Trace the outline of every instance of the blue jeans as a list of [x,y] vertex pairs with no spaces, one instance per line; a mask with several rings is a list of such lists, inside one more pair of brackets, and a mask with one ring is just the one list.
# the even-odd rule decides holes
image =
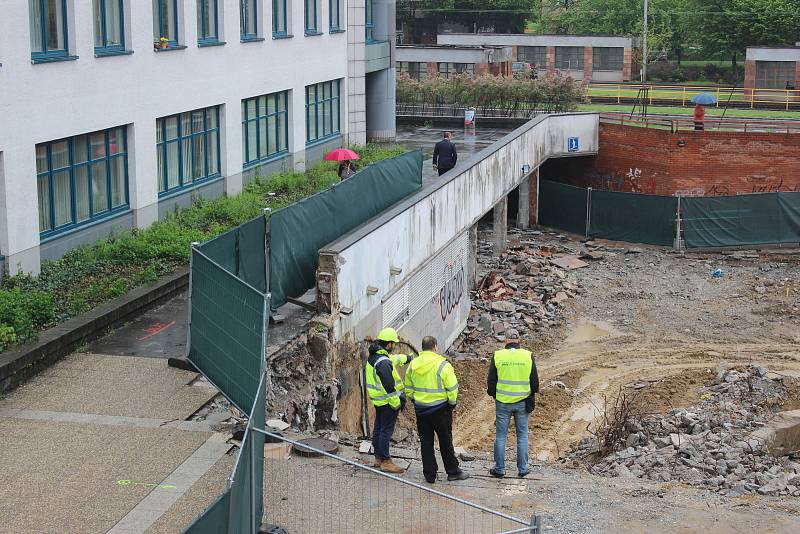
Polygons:
[[517,466],[519,474],[525,474],[529,473],[528,464],[528,414],[525,409],[526,405],[524,400],[516,403],[509,404],[496,401],[496,435],[494,447],[495,470],[501,474],[505,474],[505,451],[509,425],[512,413],[514,417],[517,443]]
[[390,442],[400,410],[394,410],[388,405],[383,406],[375,407],[375,417],[372,442],[374,455],[379,460],[385,460],[390,459]]

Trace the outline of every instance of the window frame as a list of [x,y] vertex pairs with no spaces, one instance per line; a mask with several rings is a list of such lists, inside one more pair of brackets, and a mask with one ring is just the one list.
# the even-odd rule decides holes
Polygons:
[[[319,0],[304,0],[304,32],[306,36],[313,36],[320,35],[319,26]],[[310,25],[311,20],[309,6],[313,5],[313,26]]]
[[546,68],[547,60],[547,46],[518,46],[516,61],[530,63],[534,68],[537,64],[542,69]]
[[[624,69],[624,47],[592,47],[592,70],[599,72],[622,72]],[[610,66],[614,68],[603,68]]]
[[[39,230],[40,240],[44,241],[67,232],[94,224],[130,210],[129,175],[129,151],[127,127],[123,125],[37,144],[36,146],[46,145],[47,170],[42,172],[36,171],[37,187],[37,203],[39,196],[38,192],[40,179],[46,177],[48,185],[48,199],[47,206],[50,228],[42,231],[40,220]],[[71,222],[56,226],[54,175],[69,172],[70,194],[70,208]],[[99,211],[95,209],[94,203],[92,167],[99,162],[104,162],[106,189],[106,209]],[[87,191],[85,191],[89,216],[85,220],[77,221],[77,184],[76,171],[81,168],[86,168]],[[118,159],[124,160],[123,203],[113,207],[112,176],[112,162]],[[52,149],[54,144],[67,142],[67,166],[54,169],[53,164]],[[104,156],[97,158],[91,158],[91,137],[100,133],[104,134]],[[114,130],[120,130],[125,150],[110,155],[110,133]],[[76,140],[85,137],[86,159],[76,163]],[[42,206],[38,205],[40,218]]]
[[[93,0],[93,15],[94,13],[94,3],[100,3],[101,23],[101,36],[102,46],[95,45],[94,50],[96,55],[109,55],[126,51],[125,34],[125,0]],[[118,19],[120,38],[120,44],[116,45],[108,45],[107,10],[106,6],[110,2],[118,2],[119,21]]]
[[[244,42],[257,40],[259,39],[258,24],[259,0],[240,0],[240,40]],[[247,31],[250,24],[252,22],[254,32],[251,33]]]
[[[67,4],[67,0],[55,0],[61,2],[61,11],[63,15],[61,22],[63,35],[64,49],[48,49],[47,43],[48,39],[46,15],[45,4],[46,0],[31,0],[39,4],[39,19],[38,23],[41,30],[41,51],[35,51],[31,48],[31,56],[32,60],[44,60],[60,58],[70,58],[69,49],[68,17]],[[29,19],[34,15],[29,12]],[[28,8],[30,11],[30,1]]]
[[[287,0],[272,0],[272,35],[277,38],[288,37],[288,4]],[[281,29],[278,29],[278,18],[279,12],[276,7],[279,3],[282,4],[282,25]]]
[[[163,182],[158,184],[158,198],[167,197],[190,189],[221,177],[221,144],[220,105],[182,112],[156,119],[156,127],[157,139],[156,146],[158,166],[158,153],[162,152]],[[190,159],[193,169],[196,155],[191,141],[202,136],[203,140],[203,157],[204,176],[197,179],[184,177],[184,141],[189,139],[191,150]],[[168,149],[170,144],[177,144],[177,162],[178,186],[169,187],[168,161]],[[216,172],[209,174],[210,163],[209,154],[209,137],[211,132],[216,132]],[[197,112],[203,112],[203,130],[195,133],[192,121],[192,115]],[[176,137],[167,139],[166,121],[174,117],[176,121]],[[216,127],[209,129],[208,124],[208,117],[210,110],[216,114]],[[183,133],[183,125],[182,121],[184,115],[188,115],[190,130],[188,135]],[[161,141],[157,141],[159,132],[161,133]],[[156,171],[156,180],[158,181],[158,167]]]
[[[343,32],[342,23],[341,11],[342,5],[341,0],[329,0],[329,32],[334,33]],[[336,16],[334,21],[334,5],[335,7],[335,14]]]
[[373,0],[365,0],[365,41],[367,44],[372,43],[377,41],[374,38],[374,7]]
[[[276,92],[242,99],[242,133],[243,169],[247,169],[260,164],[286,156],[289,152],[289,90]],[[283,139],[279,138],[276,132],[276,152],[269,153],[269,141],[270,137],[269,122],[270,117],[276,117],[276,131],[279,127],[278,121],[283,121]],[[281,95],[285,106],[281,111],[276,104],[274,113],[267,112],[263,115],[259,114],[258,100],[262,98],[274,98],[279,103]],[[256,152],[255,158],[250,158],[249,149],[249,140],[248,127],[250,123],[255,123],[256,138],[255,142]],[[259,154],[261,145],[261,130],[260,126],[263,121],[267,123],[266,129],[267,137],[265,144],[267,148],[265,154]],[[251,118],[247,111],[247,103],[255,100],[256,116]]]
[[[218,0],[197,0],[197,33],[198,37],[197,41],[199,46],[221,44],[219,22],[219,4]],[[214,34],[211,34],[206,26],[206,21],[211,19],[207,15],[206,10],[212,10],[215,29]]]
[[[169,7],[167,3],[172,3],[174,14],[174,19],[172,22],[171,28],[174,33],[174,39],[168,37],[168,43],[170,47],[180,47],[179,21],[178,0],[155,0],[158,5],[159,33],[163,26],[162,13],[162,6],[165,6]],[[160,44],[160,38],[165,36],[159,35],[154,35],[153,40],[154,44]]]
[[[305,113],[306,135],[306,146],[311,146],[337,136],[341,136],[341,124],[342,120],[341,111],[341,79],[336,79],[309,85],[305,87]],[[331,107],[331,131],[326,133],[324,123],[320,130],[319,117],[319,106],[323,105],[323,120],[325,116],[325,103],[329,103]],[[310,129],[310,111],[313,107],[314,115],[315,136],[312,139]],[[327,86],[328,88],[330,97],[320,99],[319,96],[321,88],[323,96]],[[313,88],[315,100],[311,103],[310,98],[310,88]],[[336,117],[337,130],[333,130],[333,117]],[[333,88],[335,84],[336,90],[336,96],[333,96]],[[335,101],[335,111],[333,106]]]
[[[583,71],[585,68],[584,58],[585,51],[585,47],[581,46],[557,46],[555,49],[555,67],[557,70],[578,71]],[[559,50],[563,50],[565,49],[570,49],[565,52],[562,52],[562,54],[566,53],[567,57],[567,67],[560,66],[559,59]],[[574,55],[577,60],[577,64],[573,67],[571,64],[571,59]]]

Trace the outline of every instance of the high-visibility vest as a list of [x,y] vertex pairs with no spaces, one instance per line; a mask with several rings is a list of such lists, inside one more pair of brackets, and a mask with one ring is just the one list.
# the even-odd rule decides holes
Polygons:
[[404,396],[404,384],[397,371],[396,366],[405,364],[409,358],[405,355],[399,354],[389,354],[386,350],[382,349],[376,353],[381,355],[375,362],[376,365],[383,361],[389,361],[392,365],[392,375],[395,385],[395,391],[388,394],[379,377],[375,368],[367,361],[365,369],[366,386],[369,397],[375,407],[382,406],[389,404],[392,408],[397,409],[400,407],[400,396]]
[[522,349],[511,349],[505,348],[494,353],[494,364],[497,370],[498,380],[496,390],[496,400],[505,403],[518,403],[531,395],[530,378],[533,363],[532,352]]
[[432,407],[447,403],[453,405],[457,404],[458,390],[458,382],[452,365],[442,356],[430,351],[422,351],[411,363],[406,371],[405,380],[406,392],[416,405],[423,407]]

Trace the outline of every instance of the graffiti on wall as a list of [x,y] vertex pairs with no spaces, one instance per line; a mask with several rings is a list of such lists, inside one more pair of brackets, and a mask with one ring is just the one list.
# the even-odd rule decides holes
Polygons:
[[635,167],[631,167],[623,172],[614,171],[604,174],[594,174],[591,178],[591,188],[596,189],[620,192],[631,192],[638,193],[655,194],[656,188],[656,181],[654,176],[645,178],[642,169]]
[[752,177],[748,180],[752,183],[752,193],[784,192],[796,192],[800,191],[800,187],[796,183],[793,187],[785,183],[783,178],[771,178],[761,179],[758,177]]
[[465,273],[462,259],[458,258],[457,263],[448,263],[444,268],[443,277],[445,281],[441,287],[438,294],[434,299],[438,301],[441,320],[445,321],[459,305],[463,296],[465,285]]
[[700,187],[676,190],[672,195],[685,197],[694,196],[726,196],[739,194],[756,193],[787,192],[800,192],[800,185],[791,186],[785,183],[783,178],[773,178],[751,177],[746,180],[751,185],[741,190],[732,189],[729,185],[723,184],[714,184],[707,189]]

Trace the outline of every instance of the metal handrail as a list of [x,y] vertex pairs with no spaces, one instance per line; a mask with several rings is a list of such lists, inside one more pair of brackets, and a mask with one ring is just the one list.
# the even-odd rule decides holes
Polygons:
[[623,99],[627,100],[636,99],[640,90],[646,87],[648,91],[647,100],[648,104],[667,101],[674,102],[680,101],[682,105],[690,105],[692,96],[701,92],[709,92],[715,94],[717,102],[713,106],[720,107],[729,102],[733,104],[745,104],[752,108],[757,104],[781,105],[788,110],[790,106],[800,106],[800,89],[779,89],[763,88],[684,85],[652,85],[592,82],[588,88],[588,97],[593,98],[608,98],[615,99],[621,104]]
[[[263,434],[271,438],[279,440],[300,448],[309,450],[315,453],[332,459],[359,469],[415,488],[431,494],[439,496],[444,498],[521,525],[525,525],[526,529],[511,531],[512,532],[536,532],[536,526],[529,522],[466,500],[434,489],[420,484],[373,468],[362,464],[313,447],[307,444],[292,440],[280,434],[276,434],[263,429],[253,428],[252,430]],[[540,523],[537,518],[536,522]]]
[[[773,120],[764,120],[756,118],[716,118],[712,117],[702,120],[705,129],[731,130],[738,130],[746,132],[761,131],[780,133],[800,133],[800,120],[793,119]],[[679,115],[653,115],[645,117],[618,112],[606,112],[600,114],[601,122],[627,124],[635,126],[650,127],[660,127],[667,128],[674,132],[694,129],[695,123],[691,116]]]

